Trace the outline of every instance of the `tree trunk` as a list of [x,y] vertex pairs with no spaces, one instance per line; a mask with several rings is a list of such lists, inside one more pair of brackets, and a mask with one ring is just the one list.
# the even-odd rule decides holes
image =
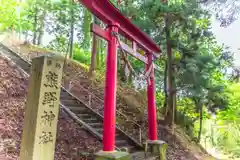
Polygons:
[[176,70],[172,64],[173,68],[172,66],[172,90],[173,104],[173,113],[172,120],[172,124],[173,126],[175,122],[175,118],[177,110],[177,93],[175,79],[176,79],[175,76]]
[[193,100],[195,104],[197,112],[199,112],[199,125],[200,125],[198,133],[197,142],[200,143],[201,139],[202,128],[203,114],[203,104],[201,100],[201,98],[196,97],[194,98],[193,99]]
[[28,31],[24,32],[24,40],[25,42],[28,41]]
[[[126,82],[127,80],[126,71],[125,73],[126,70],[125,69],[127,66],[125,59],[126,57],[127,59],[127,54],[126,56],[124,52],[123,54],[121,49],[120,51],[120,79],[122,82]],[[127,38],[126,40],[125,38],[125,43],[128,44]]]
[[99,68],[101,65],[104,58],[103,59],[104,54],[102,54],[101,50],[98,55],[97,53],[96,55],[96,59],[95,68],[98,69],[99,69]]
[[102,46],[103,44],[101,43],[103,43],[101,39],[98,39],[97,46],[98,50],[98,54],[96,54],[96,59],[95,68],[97,69],[102,65],[100,64],[104,64],[103,60],[104,61],[103,59],[105,58],[102,56],[104,56]]
[[34,29],[33,33],[34,31],[33,36],[33,44],[35,45],[37,41],[37,29],[38,15],[38,11],[37,4],[35,4],[35,9],[34,18],[33,29]]
[[[95,69],[96,64],[97,48],[98,44],[97,39],[97,37],[93,32],[92,36],[93,40],[92,44],[92,48],[91,63],[89,73],[90,76],[92,76]],[[93,16],[93,23],[96,24],[97,24],[97,20],[95,16]],[[98,58],[99,60],[99,55]]]
[[72,59],[73,57],[73,52],[74,38],[74,10],[73,6],[74,4],[74,0],[71,0],[71,12],[70,10],[71,18],[70,33],[70,37],[69,41],[70,39],[69,46],[69,58]]
[[42,41],[42,38],[44,34],[45,22],[46,11],[44,9],[44,11],[41,17],[40,21],[40,25],[38,29],[38,33],[40,34],[38,34],[37,45],[41,45]]
[[[91,62],[89,74],[92,75],[95,69],[96,64],[96,60],[97,56],[96,58],[97,54],[97,37],[93,32],[93,36],[92,49]],[[99,59],[99,56],[98,57]]]
[[167,77],[168,65],[167,61],[165,61],[164,76],[164,91],[165,97],[162,109],[162,113],[164,114],[165,117],[167,114],[167,102],[168,98],[167,85]]
[[129,70],[128,82],[131,86],[133,83],[133,72]]
[[124,58],[124,53],[120,53],[120,79],[122,82],[126,82],[127,80],[126,73],[125,75],[125,70],[126,64]]
[[203,106],[200,102],[199,104],[199,113],[200,117],[199,115],[199,121],[200,125],[198,135],[198,139],[197,140],[199,144],[201,140],[202,127],[203,115],[203,110],[202,112]]
[[[132,85],[133,83],[132,84],[133,80],[133,75],[134,77],[133,69],[132,71],[130,67],[129,69],[130,59],[128,58],[129,56],[125,51],[125,58],[127,59],[128,63],[128,65],[126,61],[125,63],[125,68],[124,73],[128,82],[128,84]],[[131,46],[133,46],[133,44],[131,41]]]
[[167,72],[168,73],[167,80],[168,84],[167,82],[168,95],[167,108],[168,106],[167,112],[167,116],[165,118],[165,123],[168,125],[172,125],[173,113],[173,106],[174,108],[173,101],[173,81],[172,64],[172,52],[170,40],[170,28],[169,23],[168,16],[166,13],[165,18],[165,30],[167,45],[167,59],[168,63]]
[[22,30],[20,20],[21,22],[21,4],[20,6],[21,0],[17,0],[17,8],[19,9],[18,16],[18,25],[19,29],[18,34],[19,38],[18,36],[19,40],[21,40],[21,38]]
[[83,38],[82,45],[83,49],[87,50],[89,49],[91,45],[90,43],[91,39],[90,30],[90,25],[92,21],[92,17],[90,13],[87,9],[84,8],[83,14],[84,12],[83,21]]

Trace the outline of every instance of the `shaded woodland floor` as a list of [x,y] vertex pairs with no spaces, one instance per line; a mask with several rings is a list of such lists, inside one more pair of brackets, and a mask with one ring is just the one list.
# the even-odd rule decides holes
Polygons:
[[[15,66],[5,59],[1,58],[0,61],[0,122],[0,136],[1,140],[0,147],[0,152],[1,154],[14,160],[18,158],[20,145],[21,133],[23,125],[23,120],[24,108],[26,100],[27,86],[27,77],[20,73],[20,72]],[[77,124],[65,113],[61,110],[59,119],[58,128],[57,143],[55,155],[55,160],[70,159],[75,160],[84,159],[85,153],[92,153],[101,149],[101,142],[100,142]],[[166,141],[169,145],[168,154],[168,160],[204,160],[206,153],[201,150],[192,151],[190,147],[176,135],[171,135],[171,131],[164,127],[159,126],[159,139]],[[75,76],[78,81],[81,76],[80,83],[99,97],[103,97],[103,87],[97,86],[86,80],[86,75],[82,74],[79,76]],[[99,99],[95,103],[94,98],[91,103],[100,113],[102,106]],[[73,73],[80,70],[76,70],[71,67],[68,70],[69,74],[65,81],[68,85],[68,78],[74,78],[70,75],[77,75]],[[84,99],[83,94],[79,93],[75,90],[75,94],[82,99]],[[141,125],[145,130],[145,135],[147,131],[146,122]],[[86,96],[85,101],[90,100]],[[99,104],[99,109],[95,104]],[[119,98],[118,102],[122,100]],[[82,70],[81,73],[85,73]]]

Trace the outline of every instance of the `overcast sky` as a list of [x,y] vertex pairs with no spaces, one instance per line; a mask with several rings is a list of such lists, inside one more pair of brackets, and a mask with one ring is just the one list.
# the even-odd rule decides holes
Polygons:
[[217,39],[219,43],[223,43],[231,47],[233,52],[234,52],[235,62],[236,65],[240,66],[240,50],[237,49],[240,48],[240,20],[238,20],[226,28],[221,28],[219,22],[215,21],[213,22],[212,26],[212,30],[216,36]]

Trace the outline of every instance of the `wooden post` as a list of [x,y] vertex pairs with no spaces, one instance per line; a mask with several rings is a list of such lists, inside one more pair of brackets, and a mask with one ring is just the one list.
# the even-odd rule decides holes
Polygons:
[[55,143],[56,139],[57,123],[59,111],[59,105],[61,85],[62,74],[63,66],[63,59],[57,56],[52,55],[48,55],[37,57],[32,60],[32,64],[28,94],[24,120],[24,125],[22,137],[20,156],[20,160],[54,160]]
[[113,35],[112,34],[113,32],[118,33],[118,29],[119,25],[117,24],[111,24],[113,25],[109,25],[110,39],[108,42],[108,48],[106,64],[105,86],[104,105],[104,121],[103,129],[104,127],[103,134],[103,151],[114,152],[115,148],[115,137],[116,117],[116,92],[117,86],[116,88],[117,82],[117,38]]
[[[150,74],[151,74],[149,78],[151,79],[149,80],[147,80],[147,84],[148,102],[148,139],[153,141],[158,139],[157,132],[157,117],[156,112],[157,112],[156,108],[155,95],[155,86],[154,71],[154,67],[152,71]],[[147,67],[146,70],[149,71],[147,70],[151,67],[153,56],[153,54],[152,53],[148,53],[148,64],[145,66]]]

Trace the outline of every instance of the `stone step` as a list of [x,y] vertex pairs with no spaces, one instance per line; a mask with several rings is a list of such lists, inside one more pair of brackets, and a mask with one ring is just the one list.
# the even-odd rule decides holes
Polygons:
[[99,122],[99,119],[92,117],[89,119],[84,119],[83,121],[88,124],[92,123],[96,123]]
[[60,95],[63,96],[71,96],[69,93],[63,90],[62,90]]
[[71,111],[75,113],[75,114],[86,113],[88,112],[86,108],[79,106],[67,106]]
[[95,116],[93,116],[93,115],[85,113],[80,113],[82,114],[77,114],[78,117],[84,120],[89,119],[90,119]]
[[95,128],[96,131],[102,134],[103,132],[103,128]]
[[124,139],[120,139],[116,140],[116,145],[119,146],[124,146],[128,144],[128,142]]
[[61,99],[61,101],[60,99],[61,103],[66,104],[64,105],[74,106],[79,105],[78,101],[73,99]]
[[89,123],[90,126],[94,128],[96,127],[96,128],[100,127],[103,128],[103,124],[98,122],[99,123]]
[[60,99],[67,100],[75,100],[75,98],[69,95],[66,95],[60,94]]
[[158,156],[155,156],[150,153],[147,152],[145,155],[145,152],[135,152],[131,154],[132,158],[132,160],[157,160],[157,157],[159,160]]
[[135,149],[135,146],[134,146],[127,144],[123,146],[118,146],[118,149],[119,147],[121,151],[126,152],[134,153]]

